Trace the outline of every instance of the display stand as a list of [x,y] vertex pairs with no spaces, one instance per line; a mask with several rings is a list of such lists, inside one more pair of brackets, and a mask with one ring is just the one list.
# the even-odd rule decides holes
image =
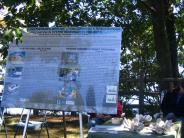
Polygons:
[[64,138],[67,138],[66,127],[65,112],[63,110],[62,113],[63,117],[63,121],[64,133]]
[[80,130],[80,138],[84,138],[83,131],[82,118],[82,114],[83,113],[79,112],[79,118]]
[[44,121],[41,126],[41,131],[40,129],[39,137],[40,137],[43,127],[45,127],[47,134],[48,138],[50,138],[48,129],[47,118],[46,109],[44,112]]
[[44,120],[43,122],[29,121],[30,117],[31,109],[29,109],[26,115],[26,120],[23,120],[23,113],[24,109],[23,108],[20,119],[18,123],[15,131],[14,138],[16,138],[17,133],[20,128],[24,128],[23,131],[23,133],[22,138],[23,138],[27,137],[27,133],[26,135],[27,130],[30,126],[31,125],[33,127],[35,123],[38,127],[39,125],[40,131],[38,138],[40,137],[41,133],[41,132],[44,126],[46,129],[48,138],[50,137],[49,134],[47,123],[46,111],[45,110],[44,116]]
[[22,138],[25,138],[25,135],[27,138],[26,133],[28,124],[30,116],[31,109],[28,110],[30,111],[28,111],[25,124]]
[[[1,106],[0,109],[0,117],[1,121],[0,119],[0,125],[4,127],[5,133],[6,138],[7,138],[7,129],[4,118],[4,110]],[[3,109],[3,110],[2,111],[2,109]]]
[[[79,119],[80,131],[80,138],[84,138],[83,134],[83,130],[82,119],[82,114],[80,111],[79,115]],[[66,130],[66,126],[65,113],[66,112],[62,111],[63,118],[63,122],[64,126],[63,124],[64,130],[64,138],[67,138]]]

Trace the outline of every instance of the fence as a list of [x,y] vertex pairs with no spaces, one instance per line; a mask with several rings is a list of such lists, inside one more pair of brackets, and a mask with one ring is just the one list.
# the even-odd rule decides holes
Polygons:
[[[120,81],[120,96],[123,97],[124,107],[124,112],[127,112],[128,115],[133,115],[132,112],[134,108],[138,109],[138,112],[141,113],[146,113],[153,114],[160,111],[160,103],[163,95],[162,95],[164,90],[160,90],[159,84],[162,83],[167,83],[169,84],[169,88],[171,88],[179,82],[183,80],[184,80],[183,78],[173,78],[155,79],[149,79],[141,78],[137,79],[133,78],[134,79],[128,78],[121,78]],[[139,102],[136,104],[133,102],[130,103],[128,102],[133,96],[138,98],[136,99]],[[128,101],[127,99],[128,96]]]

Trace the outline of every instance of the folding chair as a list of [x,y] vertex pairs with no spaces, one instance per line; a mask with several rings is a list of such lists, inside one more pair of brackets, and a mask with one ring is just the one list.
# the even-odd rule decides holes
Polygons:
[[[34,130],[39,130],[40,128],[40,132],[38,137],[40,137],[42,129],[44,128],[42,127],[45,127],[47,132],[48,138],[49,138],[48,126],[47,125],[46,113],[45,112],[44,120],[42,122],[38,121],[31,121],[29,120],[27,125],[27,129]],[[16,136],[18,132],[20,129],[23,130],[26,124],[26,117],[28,116],[23,114],[24,109],[23,108],[19,122],[15,125],[15,129],[14,138],[16,138]],[[25,134],[25,137],[27,138],[27,134]]]

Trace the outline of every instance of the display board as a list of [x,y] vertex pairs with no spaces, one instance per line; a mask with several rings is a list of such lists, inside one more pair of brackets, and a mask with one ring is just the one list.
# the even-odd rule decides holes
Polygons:
[[66,111],[81,111],[103,113],[113,114],[117,112],[117,107],[116,109],[117,102],[119,77],[120,61],[121,37],[122,32],[121,28],[115,27],[75,27],[73,28],[29,28],[27,33],[23,33],[23,42],[16,45],[16,43],[12,43],[8,51],[8,55],[4,85],[4,90],[2,106],[9,107],[31,108],[36,109],[61,110]]

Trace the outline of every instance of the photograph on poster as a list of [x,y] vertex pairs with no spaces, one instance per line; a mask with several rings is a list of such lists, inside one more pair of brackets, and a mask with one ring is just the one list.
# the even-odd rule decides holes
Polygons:
[[65,80],[64,85],[58,92],[57,101],[58,104],[64,103],[64,101],[66,105],[66,101],[72,101],[76,100],[78,93],[78,83],[76,82],[66,81]]
[[7,71],[8,77],[17,78],[21,78],[23,70],[23,67],[10,67],[12,68],[8,68]]
[[66,98],[65,96],[65,98],[73,99],[77,97],[78,89],[78,87],[76,83],[74,82],[65,82],[65,83],[60,92],[65,93]]
[[72,52],[62,52],[61,55],[61,65],[74,65],[78,64],[78,60],[79,59],[78,55],[79,57],[78,53]]
[[13,64],[22,64],[25,58],[25,51],[15,51],[17,52],[13,52],[9,54],[8,61]]
[[65,80],[66,81],[77,81],[77,80],[79,76],[79,68],[59,68],[58,70],[59,80],[61,81]]

